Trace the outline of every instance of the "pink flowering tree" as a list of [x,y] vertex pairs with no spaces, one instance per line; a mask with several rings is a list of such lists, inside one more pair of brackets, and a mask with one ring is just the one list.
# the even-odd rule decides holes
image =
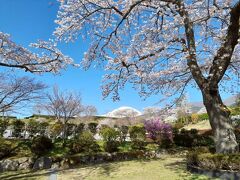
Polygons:
[[166,123],[159,119],[153,119],[151,120],[147,120],[144,122],[144,126],[147,133],[148,133],[148,137],[155,141],[168,140],[170,142],[174,141],[173,140],[173,136],[172,127],[170,124]]
[[[201,90],[203,101],[208,113],[210,119],[210,123],[214,133],[216,149],[218,153],[229,153],[238,151],[238,146],[230,119],[230,112],[227,107],[223,104],[220,94],[220,88],[227,84],[229,90],[235,89],[229,84],[239,85],[234,81],[239,74],[239,35],[240,4],[239,0],[135,0],[60,0],[60,7],[56,22],[58,26],[55,31],[56,41],[74,41],[79,38],[88,39],[91,43],[89,48],[84,57],[83,64],[85,68],[89,68],[91,64],[100,64],[104,66],[105,70],[109,72],[104,79],[103,92],[104,97],[112,94],[114,101],[119,99],[119,91],[127,82],[133,84],[134,88],[138,90],[141,96],[147,97],[153,94],[164,94],[168,97],[175,97],[182,94],[187,86],[194,86]],[[229,83],[224,83],[230,79]]]

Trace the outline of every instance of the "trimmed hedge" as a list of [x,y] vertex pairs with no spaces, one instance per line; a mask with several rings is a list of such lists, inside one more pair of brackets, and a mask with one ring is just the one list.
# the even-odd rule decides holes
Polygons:
[[240,153],[234,154],[214,154],[210,152],[204,151],[194,150],[196,151],[189,152],[189,153],[187,156],[187,165],[192,166],[196,166],[202,169],[215,170],[221,170],[236,171],[240,171]]
[[93,134],[89,131],[83,131],[78,137],[74,138],[70,144],[69,143],[69,148],[71,153],[91,153],[100,151],[100,147],[99,146],[94,138]]
[[205,146],[214,146],[214,142],[211,136],[202,134],[203,135],[199,135],[197,130],[196,129],[192,129],[188,131],[189,130],[182,129],[181,132],[177,132],[174,135],[173,142],[174,140],[175,145],[184,147],[188,147]]

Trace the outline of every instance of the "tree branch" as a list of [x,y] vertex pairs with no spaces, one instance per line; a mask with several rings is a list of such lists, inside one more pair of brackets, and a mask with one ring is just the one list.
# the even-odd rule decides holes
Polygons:
[[224,75],[227,69],[231,62],[232,55],[234,51],[235,46],[238,44],[238,40],[240,37],[239,31],[240,27],[240,1],[231,9],[230,16],[230,24],[228,28],[226,38],[217,52],[217,54],[214,58],[209,72],[209,76],[208,78],[210,82],[212,87],[215,87],[220,81]]

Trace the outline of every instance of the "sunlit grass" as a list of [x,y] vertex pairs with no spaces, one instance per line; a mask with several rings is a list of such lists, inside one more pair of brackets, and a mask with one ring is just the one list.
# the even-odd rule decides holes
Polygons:
[[[56,170],[57,180],[78,180],[82,179],[95,180],[111,180],[109,179],[126,180],[130,179],[133,180],[195,180],[204,180],[211,179],[205,176],[194,175],[186,171],[186,165],[185,158],[175,155],[163,155],[161,159],[151,160],[137,160],[117,162],[98,164],[94,165],[80,166],[75,168],[63,170]],[[42,180],[48,180],[51,174],[51,170],[45,170],[41,171],[26,171],[10,172],[0,173],[0,180],[20,179],[33,180],[33,179]]]
[[96,179],[101,180],[116,179],[123,180],[127,179],[136,180],[143,180],[147,179],[152,180],[160,180],[158,179],[165,180],[163,179],[169,180],[173,180],[177,179],[181,180],[183,179],[187,180],[194,179],[204,180],[211,179],[205,176],[193,175],[186,171],[186,164],[183,158],[166,155],[162,159],[154,160],[139,160],[119,162],[109,163],[104,163],[104,164],[80,167],[73,169],[65,170],[58,173],[57,177],[59,180],[72,179],[85,179],[94,180]]

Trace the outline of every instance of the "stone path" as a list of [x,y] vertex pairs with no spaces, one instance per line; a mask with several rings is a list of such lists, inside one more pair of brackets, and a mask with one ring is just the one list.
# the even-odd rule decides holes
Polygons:
[[56,169],[51,169],[51,173],[49,177],[49,180],[57,180],[57,173]]

